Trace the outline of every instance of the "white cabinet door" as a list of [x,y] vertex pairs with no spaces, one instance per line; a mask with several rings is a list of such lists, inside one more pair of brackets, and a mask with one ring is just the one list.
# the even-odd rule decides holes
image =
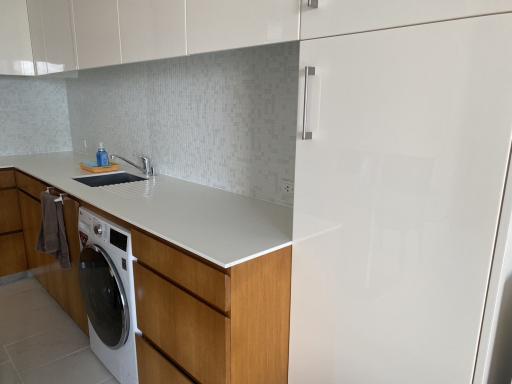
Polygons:
[[72,17],[71,0],[44,0],[43,15],[46,54],[47,60],[48,73],[52,73],[75,70],[77,66],[76,61],[76,55],[74,41],[73,21]]
[[30,36],[32,49],[33,59],[35,67],[35,74],[39,75],[43,75],[48,73],[46,54],[44,33],[43,14],[43,6],[44,4],[42,0],[27,0],[27,7],[30,31]]
[[117,4],[117,0],[73,0],[73,7],[76,37],[78,68],[83,69],[119,64],[121,63],[121,52],[119,34],[119,26]]
[[186,55],[185,0],[119,0],[120,33],[123,63],[151,60]]
[[36,71],[38,75],[68,71],[76,69],[76,58],[71,4],[71,0],[27,0],[30,25],[30,32],[32,43],[32,49],[36,66]]
[[[301,33],[301,39],[305,39],[379,29],[414,24],[500,12],[512,11],[512,0],[425,0],[417,1],[405,0],[300,0],[302,4]],[[318,1],[318,8],[313,8],[307,4],[313,4]]]
[[257,1],[251,0],[187,0],[187,38],[188,50],[190,54],[274,43],[287,41],[298,40],[299,36],[300,0],[261,0]]
[[34,75],[34,68],[28,20],[27,5],[25,0],[0,0],[0,75]]
[[294,247],[292,281],[290,383],[355,384],[470,384],[476,355],[511,140],[512,100],[512,14],[506,14],[301,42],[301,66],[316,66],[315,76],[309,76],[308,125],[313,139],[297,142],[294,214]]

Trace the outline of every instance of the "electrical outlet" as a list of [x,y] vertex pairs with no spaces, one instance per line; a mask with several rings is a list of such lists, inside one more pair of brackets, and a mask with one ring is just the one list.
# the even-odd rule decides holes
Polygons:
[[280,187],[281,191],[285,193],[292,194],[294,193],[294,182],[288,179],[281,179]]

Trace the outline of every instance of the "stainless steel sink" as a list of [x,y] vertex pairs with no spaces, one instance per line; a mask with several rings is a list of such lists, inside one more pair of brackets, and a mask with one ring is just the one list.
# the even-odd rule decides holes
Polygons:
[[83,176],[74,178],[74,180],[91,187],[96,187],[127,183],[139,181],[144,181],[148,179],[134,175],[124,172],[118,172],[120,173],[115,173],[99,175],[95,176]]

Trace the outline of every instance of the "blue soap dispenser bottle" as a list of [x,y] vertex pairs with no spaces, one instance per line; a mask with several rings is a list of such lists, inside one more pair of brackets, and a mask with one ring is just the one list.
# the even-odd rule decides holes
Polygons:
[[109,165],[109,159],[107,151],[106,151],[102,142],[100,142],[98,146],[98,149],[96,154],[97,164],[98,167],[105,167]]

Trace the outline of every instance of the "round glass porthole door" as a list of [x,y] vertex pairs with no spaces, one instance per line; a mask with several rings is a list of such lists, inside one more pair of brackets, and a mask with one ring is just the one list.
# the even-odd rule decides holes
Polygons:
[[120,278],[109,257],[100,247],[93,245],[89,245],[83,249],[80,258],[80,265],[79,269],[80,283],[81,288],[84,298],[87,314],[94,330],[104,344],[114,349],[121,347],[126,342],[130,325],[129,311],[125,294]]

